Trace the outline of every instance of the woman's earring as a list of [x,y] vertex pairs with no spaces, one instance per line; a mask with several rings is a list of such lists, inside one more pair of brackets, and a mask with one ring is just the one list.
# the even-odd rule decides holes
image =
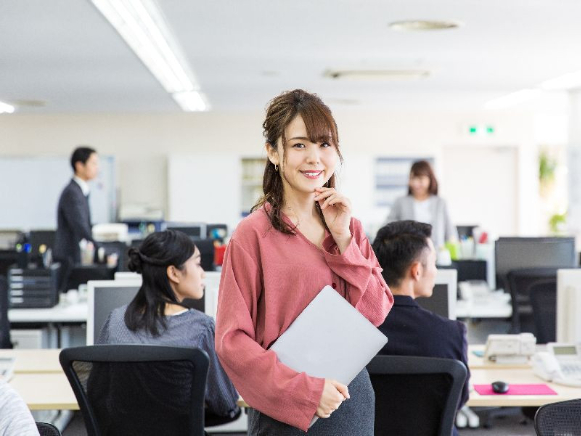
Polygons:
[[278,171],[278,165],[276,164],[273,166],[275,167],[275,171],[279,172]]

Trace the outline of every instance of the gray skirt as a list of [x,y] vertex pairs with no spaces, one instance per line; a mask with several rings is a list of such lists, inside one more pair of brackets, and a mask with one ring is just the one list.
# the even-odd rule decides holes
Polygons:
[[328,418],[319,418],[313,426],[309,428],[308,433],[289,425],[276,420],[254,409],[248,409],[248,436],[297,436],[301,435],[316,436],[373,436],[374,432],[375,406],[375,395],[366,369],[364,368],[348,386],[350,399],[343,402],[339,408]]

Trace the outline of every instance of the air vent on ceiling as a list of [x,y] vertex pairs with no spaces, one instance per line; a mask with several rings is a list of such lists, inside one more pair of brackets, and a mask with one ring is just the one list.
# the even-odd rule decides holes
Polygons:
[[442,30],[455,29],[463,26],[463,23],[456,21],[423,20],[406,20],[404,21],[398,21],[390,23],[389,26],[391,29],[401,31],[425,31]]
[[381,70],[377,69],[378,70],[329,70],[325,71],[324,76],[333,79],[341,79],[367,81],[378,81],[376,80],[390,81],[413,80],[426,78],[430,75],[430,71],[426,70],[399,70],[385,69]]
[[17,100],[12,100],[11,103],[16,106],[19,107],[33,107],[31,108],[37,107],[37,108],[41,107],[45,107],[47,104],[47,102],[42,100],[23,99],[19,99]]

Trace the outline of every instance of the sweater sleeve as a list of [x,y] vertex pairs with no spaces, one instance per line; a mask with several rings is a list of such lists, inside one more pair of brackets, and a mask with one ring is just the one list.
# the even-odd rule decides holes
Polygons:
[[445,200],[441,199],[442,203],[443,216],[445,229],[445,242],[450,241],[456,241],[459,239],[457,229],[450,217],[448,209],[447,204]]
[[224,369],[245,401],[252,407],[275,419],[306,431],[315,414],[323,391],[324,379],[311,377],[304,373],[298,373],[278,361],[275,351],[264,349],[256,340],[256,329],[258,310],[258,303],[262,290],[262,283],[259,265],[255,257],[235,239],[231,239],[225,255],[220,284],[216,330],[216,351]]
[[382,269],[379,264],[359,221],[352,218],[351,226],[352,239],[345,252],[341,254],[332,236],[327,236],[323,243],[323,247],[326,260],[332,271],[346,282],[346,297],[349,302],[372,323],[377,327],[383,323],[393,304],[393,296],[381,274]]
[[220,364],[215,350],[214,341],[214,324],[212,320],[208,324],[205,336],[202,340],[202,347],[207,352],[210,362],[205,396],[207,406],[214,414],[222,416],[234,416],[238,411],[238,407],[236,403],[238,399],[238,394]]
[[391,208],[387,218],[386,224],[391,223],[389,222],[397,221],[402,219],[402,215],[401,211],[402,207],[402,197],[398,198],[397,198]]

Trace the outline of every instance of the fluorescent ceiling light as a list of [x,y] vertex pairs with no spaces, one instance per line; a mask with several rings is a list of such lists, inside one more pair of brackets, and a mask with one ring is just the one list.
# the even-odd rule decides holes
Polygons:
[[576,72],[570,73],[545,81],[541,83],[540,87],[545,90],[564,90],[581,87],[581,70]]
[[540,89],[524,89],[519,91],[515,92],[509,94],[486,102],[484,106],[485,109],[501,109],[511,107],[523,103],[530,101],[540,96],[542,92]]
[[15,107],[6,103],[0,101],[0,113],[12,113],[15,111]]
[[188,92],[182,92],[174,93],[171,95],[184,111],[192,112],[197,111],[205,111],[209,110],[209,106],[206,100],[204,95],[197,91],[190,91]]
[[95,5],[162,85],[167,92],[172,94],[196,91],[200,88],[188,67],[178,45],[173,39],[169,30],[160,12],[151,0],[91,0]]

